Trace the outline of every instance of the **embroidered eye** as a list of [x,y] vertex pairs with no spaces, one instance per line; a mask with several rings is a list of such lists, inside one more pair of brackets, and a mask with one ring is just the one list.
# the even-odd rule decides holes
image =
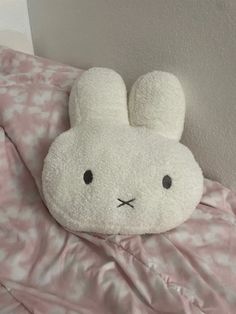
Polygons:
[[162,180],[162,184],[165,189],[169,189],[170,188],[172,184],[172,180],[170,176],[169,175],[165,175]]
[[86,170],[83,176],[83,178],[86,185],[87,183],[87,185],[91,183],[93,179],[93,174],[91,170]]

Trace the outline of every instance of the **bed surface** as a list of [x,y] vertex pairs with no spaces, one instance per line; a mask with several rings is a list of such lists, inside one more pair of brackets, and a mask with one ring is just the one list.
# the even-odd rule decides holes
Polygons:
[[83,71],[47,60],[25,55],[0,47],[0,187],[0,312],[5,313],[73,314],[102,313],[122,314],[127,312],[137,314],[172,313],[176,314],[191,313],[196,314],[205,313],[235,313],[236,299],[236,273],[235,269],[236,249],[236,194],[216,182],[205,180],[204,194],[199,205],[190,219],[179,227],[169,232],[158,235],[130,236],[108,236],[96,234],[80,233],[75,235],[66,231],[51,217],[41,198],[41,172],[44,158],[53,139],[68,127],[67,103],[72,83]]

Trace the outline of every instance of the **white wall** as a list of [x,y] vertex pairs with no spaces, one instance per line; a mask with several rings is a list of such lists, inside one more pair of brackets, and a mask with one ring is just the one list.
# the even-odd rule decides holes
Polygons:
[[141,74],[154,69],[164,70],[172,72],[178,76],[183,84],[187,100],[187,114],[183,142],[191,148],[202,167],[206,176],[219,181],[236,189],[236,0],[101,0],[92,1],[86,0],[28,0],[29,9],[33,38],[37,54],[84,68],[92,66],[106,66],[111,67],[119,71],[129,85]]
[[0,0],[0,45],[8,46],[14,49],[23,51],[31,53],[33,52],[31,33],[29,22],[28,12],[26,0]]

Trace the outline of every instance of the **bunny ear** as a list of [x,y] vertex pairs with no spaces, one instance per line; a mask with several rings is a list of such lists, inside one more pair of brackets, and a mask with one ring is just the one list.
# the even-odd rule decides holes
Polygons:
[[69,111],[71,126],[73,126],[83,121],[100,120],[107,121],[113,123],[128,124],[127,99],[126,87],[123,80],[118,73],[110,69],[104,68],[91,68],[91,69],[83,73],[81,77],[75,82],[70,95],[69,106]]
[[183,91],[179,81],[174,75],[164,72],[155,71],[140,77],[134,84],[131,90],[129,98],[129,113],[131,126],[145,126],[157,130],[157,132],[166,137],[179,140],[181,137],[183,131],[185,112],[185,99]]

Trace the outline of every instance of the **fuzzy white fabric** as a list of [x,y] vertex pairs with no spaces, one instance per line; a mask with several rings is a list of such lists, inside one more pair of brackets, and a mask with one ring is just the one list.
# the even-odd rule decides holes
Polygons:
[[52,145],[45,160],[42,179],[43,183],[43,191],[46,203],[52,215],[57,219],[60,224],[73,231],[84,231],[111,234],[131,234],[160,233],[174,228],[189,218],[199,201],[202,194],[203,178],[201,170],[189,149],[179,142],[183,129],[185,109],[184,95],[179,82],[173,75],[163,72],[153,72],[141,77],[134,85],[130,94],[129,104],[127,109],[127,96],[125,85],[121,77],[115,72],[109,69],[99,68],[92,68],[84,73],[80,79],[75,83],[71,93],[69,108],[71,124],[71,129],[57,137]]

